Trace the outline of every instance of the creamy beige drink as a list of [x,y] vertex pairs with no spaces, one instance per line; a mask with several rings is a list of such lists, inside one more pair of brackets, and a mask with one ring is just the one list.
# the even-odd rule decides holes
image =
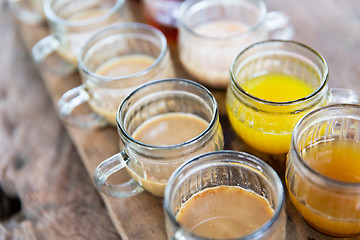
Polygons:
[[250,27],[240,22],[228,20],[220,20],[203,23],[197,26],[192,30],[200,36],[191,38],[185,35],[181,42],[180,58],[182,63],[188,72],[202,82],[203,84],[214,87],[226,87],[229,81],[229,70],[231,62],[237,53],[245,47],[252,40],[245,36],[239,40],[240,39],[232,39],[233,36],[239,35],[249,30]]
[[272,218],[274,214],[274,210],[266,199],[252,192],[239,187],[231,186],[217,186],[219,187],[207,188],[194,195],[181,206],[176,216],[177,221],[185,228],[197,235],[213,239],[230,239],[239,238],[250,234],[259,228]]
[[102,76],[113,77],[121,77],[130,75],[141,71],[149,67],[154,63],[156,59],[150,56],[141,54],[129,54],[131,55],[126,55],[113,58],[107,61],[98,67],[95,73]]
[[100,8],[98,9],[86,9],[82,11],[76,13],[68,17],[67,20],[72,21],[82,21],[97,18],[106,14],[109,10],[110,9]]
[[[149,119],[139,126],[132,135],[133,138],[139,142],[154,146],[169,146],[184,143],[200,135],[208,127],[209,123],[201,118],[191,114],[181,113],[169,113],[161,115]],[[141,177],[129,168],[127,168],[131,176],[143,186],[148,191],[156,196],[163,197],[163,194],[167,180],[177,166],[172,165],[171,169],[154,165],[147,165],[144,162],[142,166],[145,176]],[[162,165],[160,161],[158,165]]]
[[219,21],[214,21],[201,24],[195,28],[194,29],[195,32],[202,35],[209,37],[230,37],[248,31],[249,28],[250,27],[242,23],[236,21],[224,20],[217,20]]
[[[107,61],[101,65],[96,69],[95,73],[102,76],[111,77],[122,77],[137,73],[151,66],[156,60],[156,59],[147,55],[139,54],[131,54],[113,58]],[[116,126],[116,115],[117,109],[120,103],[125,96],[129,93],[128,91],[121,93],[115,89],[111,90],[104,91],[104,95],[100,103],[96,103],[93,101],[89,101],[90,105],[94,112],[105,118],[106,120]],[[123,86],[125,90],[126,88],[125,83]],[[121,88],[121,86],[117,86],[115,87]],[[99,90],[98,94],[100,94],[101,91]]]

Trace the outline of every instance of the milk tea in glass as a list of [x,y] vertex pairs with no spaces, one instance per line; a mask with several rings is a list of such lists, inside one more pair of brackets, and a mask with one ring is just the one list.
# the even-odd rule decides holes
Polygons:
[[[166,40],[164,36],[160,31],[153,27],[145,24],[137,23],[124,23],[109,27],[98,32],[86,42],[81,50],[79,58],[79,70],[84,84],[69,91],[62,96],[58,103],[61,117],[65,122],[82,127],[89,127],[100,126],[108,124],[116,127],[116,113],[120,103],[126,95],[139,86],[152,81],[167,78],[174,77],[174,72],[172,62],[170,58]],[[77,114],[75,110],[79,108],[85,101],[89,104],[92,112],[88,114]]]
[[[179,35],[178,39],[180,60],[185,69],[198,81],[207,86],[218,88],[225,88],[229,82],[229,70],[232,60],[238,52],[253,43],[273,37],[286,39],[291,38],[293,31],[289,21],[286,16],[279,12],[275,12],[267,13],[265,3],[260,0],[224,0],[220,1],[216,0],[190,0],[185,2],[180,6],[179,17]],[[284,25],[275,24],[280,22]]]
[[[183,79],[166,79],[149,83],[139,87],[123,100],[118,110],[116,120],[121,142],[120,147],[120,152],[102,162],[94,172],[94,181],[98,189],[105,194],[116,197],[127,197],[137,194],[144,189],[154,196],[163,197],[165,186],[172,172],[180,165],[186,161],[201,154],[223,149],[223,136],[220,124],[217,104],[214,97],[205,87],[192,81]],[[107,178],[115,172],[120,171],[118,174],[122,175],[127,174],[119,170],[125,168],[132,178],[129,182],[117,185],[106,183]]]
[[183,164],[172,174],[165,189],[164,204],[168,239],[236,239],[253,240],[257,239],[276,240],[285,240],[285,224],[286,220],[284,206],[284,195],[281,181],[273,169],[261,160],[249,154],[232,151],[218,151],[201,155]]

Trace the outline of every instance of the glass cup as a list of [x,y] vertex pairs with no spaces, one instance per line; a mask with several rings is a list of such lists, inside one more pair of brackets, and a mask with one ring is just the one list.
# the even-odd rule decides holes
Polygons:
[[[287,159],[286,174],[286,183],[291,201],[306,221],[316,229],[326,234],[338,237],[347,237],[360,234],[360,214],[359,210],[360,200],[360,183],[359,179],[360,163],[360,106],[349,104],[336,104],[317,109],[304,116],[295,126]],[[349,182],[349,177],[357,180]]]
[[287,16],[279,12],[267,12],[264,1],[260,0],[191,0],[183,3],[179,12],[179,56],[182,64],[187,71],[200,82],[207,86],[218,88],[226,88],[229,83],[229,70],[232,60],[238,52],[253,43],[271,38],[286,39],[292,38],[293,34],[293,29]]
[[[181,79],[165,79],[146,84],[140,87],[134,91],[124,99],[119,108],[116,120],[121,142],[120,144],[121,152],[109,158],[101,163],[94,172],[94,181],[98,189],[102,192],[111,196],[123,198],[134,195],[140,192],[144,189],[155,196],[162,197],[166,183],[171,174],[179,165],[192,158],[203,153],[220,150],[223,150],[223,136],[219,120],[218,107],[215,99],[211,93],[204,87],[192,81]],[[141,128],[145,120],[156,119],[166,116],[170,114],[189,114],[205,121],[207,125],[206,129],[200,134],[190,140],[174,145],[159,146],[146,144],[133,138],[133,133]],[[106,179],[115,172],[125,168],[132,178],[129,182],[118,185],[107,184]],[[172,136],[163,136],[174,138],[181,136],[183,133],[180,131],[169,134]]]
[[88,38],[97,31],[112,24],[130,21],[131,17],[125,0],[45,0],[44,5],[44,13],[49,24],[52,33],[35,44],[32,50],[32,56],[36,62],[43,62],[47,56],[56,51],[57,51],[59,55],[74,66],[77,66],[77,58],[81,47]]
[[[178,222],[176,216],[179,210],[187,200],[204,189],[222,186],[233,186],[240,187],[256,194],[266,199],[274,211],[274,215],[268,221],[255,231],[246,236],[235,239],[252,240],[258,239],[275,240],[285,240],[285,233],[286,218],[284,202],[284,193],[282,184],[280,179],[276,173],[268,164],[256,157],[247,153],[232,151],[219,151],[201,155],[181,165],[171,176],[166,187],[164,197],[164,204],[168,239],[204,239],[209,239],[196,235],[185,228]],[[257,218],[256,215],[251,217]],[[250,215],[249,220],[252,220]]]
[[[123,98],[136,88],[141,85],[151,81],[166,78],[171,78],[175,75],[166,40],[164,36],[160,31],[153,27],[145,24],[137,23],[123,23],[117,25],[111,26],[98,32],[85,43],[80,52],[78,67],[82,78],[83,84],[68,91],[61,97],[58,103],[58,107],[61,119],[65,122],[74,125],[85,128],[92,127],[103,126],[109,123],[116,127],[116,113],[119,105]],[[75,110],[79,108],[85,102],[89,103],[92,112],[88,114],[77,114]],[[101,69],[109,69],[109,71],[101,71]],[[134,71],[130,72],[130,66]]]
[[[228,115],[231,125],[239,137],[250,146],[260,151],[272,154],[278,154],[287,153],[289,149],[292,131],[295,125],[305,114],[314,109],[326,104],[339,102],[358,103],[358,97],[353,91],[344,89],[328,89],[328,67],[324,58],[316,51],[302,44],[292,41],[270,40],[268,41],[260,42],[250,46],[238,54],[234,60],[230,69],[230,74],[231,82],[228,88],[226,102]],[[243,86],[255,78],[261,76],[271,76],[271,74],[282,74],[295,77],[299,79],[298,83],[311,88],[311,94],[291,101],[270,101],[259,98],[251,94],[244,90]],[[279,84],[274,83],[264,90],[269,93],[283,87],[285,83]],[[292,92],[283,91],[281,94],[293,95]],[[295,81],[288,81],[291,88],[294,83]]]

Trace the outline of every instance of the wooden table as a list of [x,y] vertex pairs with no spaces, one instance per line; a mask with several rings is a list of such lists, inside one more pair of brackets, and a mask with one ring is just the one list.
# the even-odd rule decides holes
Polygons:
[[[161,199],[153,197],[145,192],[127,199],[116,199],[101,195],[103,202],[92,185],[90,176],[98,163],[118,151],[118,136],[115,128],[92,129],[81,129],[62,125],[57,116],[54,105],[59,97],[66,91],[80,83],[77,73],[64,76],[57,75],[40,66],[36,69],[27,53],[34,43],[47,34],[46,26],[32,26],[12,19],[4,0],[0,0],[0,68],[1,72],[0,83],[0,183],[4,192],[0,194],[0,239],[14,238],[21,239],[120,239],[119,235],[124,239],[166,239]],[[327,60],[330,71],[329,87],[350,88],[360,94],[360,15],[360,2],[356,0],[339,1],[335,0],[301,1],[267,0],[269,10],[278,10],[288,13],[295,27],[295,40],[302,42],[319,51]],[[283,179],[285,165],[283,156],[268,156],[247,147],[233,132],[228,122],[226,115],[222,114],[221,119],[225,136],[225,148],[248,152],[258,156],[271,164]],[[305,223],[287,197],[286,208],[288,217],[287,226],[287,239],[296,240],[332,239],[315,231]],[[224,91],[213,91],[224,114]],[[188,77],[182,69],[178,65],[178,77]],[[58,61],[58,56],[54,55],[49,58],[50,63]],[[138,7],[138,2],[132,2],[133,8]],[[22,202],[19,210],[17,198]],[[358,236],[350,239],[360,239]]]

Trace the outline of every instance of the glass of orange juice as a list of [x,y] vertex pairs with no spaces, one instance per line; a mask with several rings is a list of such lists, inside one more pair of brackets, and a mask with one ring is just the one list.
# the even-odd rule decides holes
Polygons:
[[309,224],[318,230],[326,234],[338,237],[346,237],[360,234],[360,213],[359,209],[360,201],[360,106],[351,104],[334,104],[315,110],[303,117],[295,127],[287,160],[286,177],[286,183],[291,201]]
[[358,103],[358,97],[353,91],[345,89],[328,89],[328,67],[326,61],[318,52],[303,44],[293,41],[269,40],[251,45],[236,56],[230,69],[230,84],[228,88],[226,101],[229,120],[236,133],[250,146],[260,151],[271,154],[280,154],[288,152],[293,128],[300,118],[310,111],[331,102],[337,102]]

